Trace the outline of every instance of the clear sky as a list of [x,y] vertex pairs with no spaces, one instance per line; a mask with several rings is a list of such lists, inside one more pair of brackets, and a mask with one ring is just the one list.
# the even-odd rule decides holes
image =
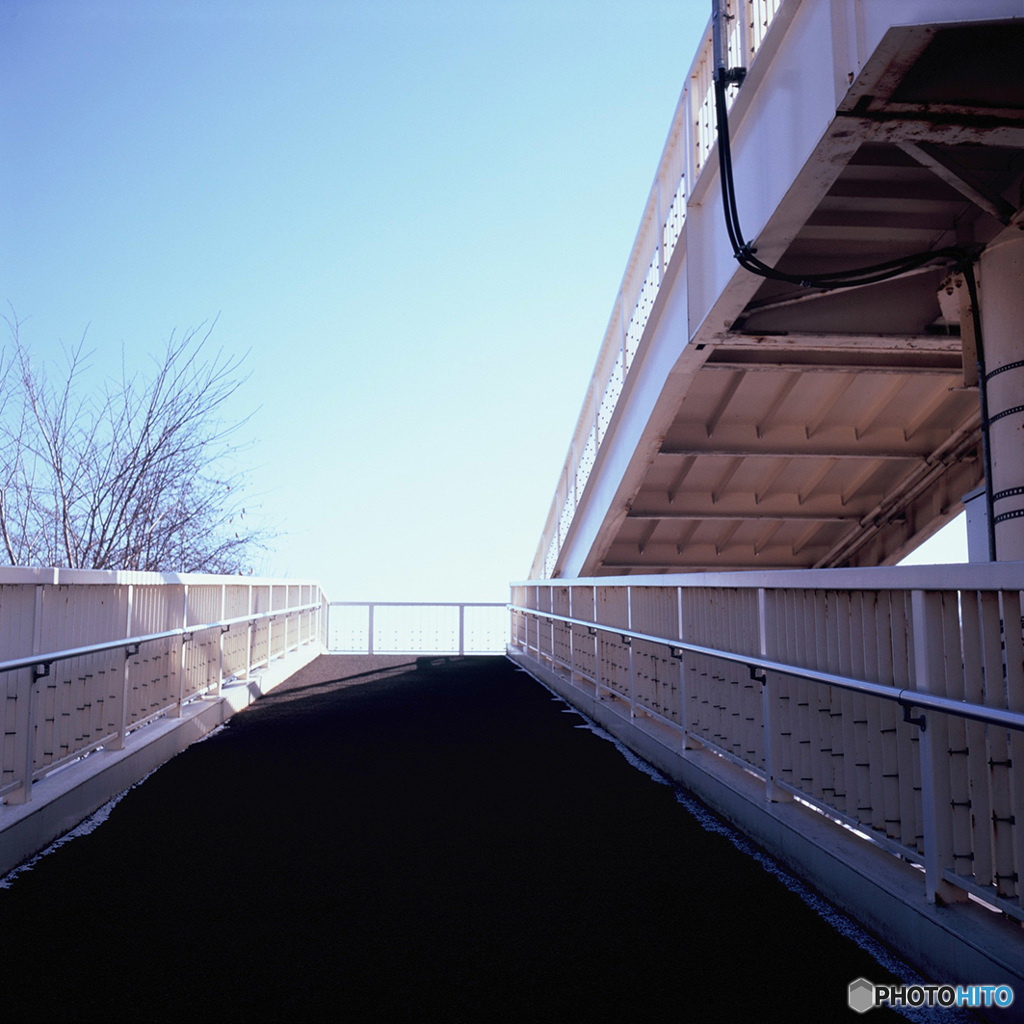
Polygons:
[[96,378],[116,372],[123,345],[130,366],[144,367],[170,335],[219,317],[211,344],[245,358],[250,377],[235,399],[233,415],[255,413],[247,425],[250,503],[282,531],[263,570],[320,579],[333,599],[504,600],[508,581],[526,576],[680,91],[710,10],[706,0],[552,0],[315,2],[305,0],[6,0],[0,7],[0,298],[24,321],[23,336],[37,359],[52,360],[84,334]]

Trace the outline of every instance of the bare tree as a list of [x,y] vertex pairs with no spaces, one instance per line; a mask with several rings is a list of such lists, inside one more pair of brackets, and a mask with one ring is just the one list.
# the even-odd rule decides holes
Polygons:
[[244,382],[240,360],[206,351],[213,325],[202,325],[176,339],[173,332],[151,374],[128,374],[122,357],[121,379],[92,392],[85,388],[84,340],[65,353],[66,365],[56,380],[34,364],[19,337],[19,321],[7,319],[12,345],[0,364],[0,536],[10,564],[87,568],[238,573],[250,569],[250,560],[267,540],[266,532],[253,526],[240,502],[238,424],[223,421],[224,405]]

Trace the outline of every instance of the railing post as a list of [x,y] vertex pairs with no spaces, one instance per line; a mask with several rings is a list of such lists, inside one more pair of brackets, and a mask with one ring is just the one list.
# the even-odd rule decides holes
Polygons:
[[[186,639],[183,634],[181,641],[179,659],[178,696],[176,707],[169,710],[168,717],[180,717],[183,707],[186,687],[185,674]],[[188,584],[183,584],[183,599],[181,623],[182,630],[188,627]]]
[[571,486],[569,491],[572,501],[572,507],[574,516],[577,506],[577,468],[578,464],[576,460],[576,438],[574,434],[571,444],[570,450]]
[[[269,671],[273,657],[273,645],[274,617],[268,614],[266,621],[266,667]],[[269,613],[273,611],[273,585],[267,587],[268,599],[268,607],[265,611]]]
[[[684,652],[680,650],[679,669],[680,714],[682,731],[682,746],[684,750],[697,748],[699,745],[691,735],[688,729],[688,688],[687,671]],[[681,641],[685,640],[684,631],[682,587],[676,587],[677,595],[677,604],[678,636]]]
[[[252,618],[246,623],[246,643],[245,666],[245,677],[248,682],[250,677],[252,665]],[[253,589],[252,584],[248,584],[247,613],[250,617],[253,613]]]
[[[793,800],[793,794],[778,785],[778,776],[782,762],[781,736],[775,720],[779,694],[779,678],[777,673],[766,672],[762,681],[762,714],[766,788],[766,796],[770,802],[789,802]],[[776,660],[771,638],[777,635],[775,617],[769,607],[765,588],[758,588],[758,611],[759,653],[762,658]]]
[[[569,657],[570,683],[575,682],[574,651],[574,625],[570,623],[567,625],[569,633]],[[568,618],[573,619],[573,589],[571,584],[567,586],[568,604]]]
[[[538,620],[538,644],[541,644],[546,629],[546,645],[539,648],[541,656],[551,662],[554,648],[553,637],[554,625],[547,617],[542,620]],[[552,587],[548,586],[538,592],[538,607],[543,603],[543,612],[550,612],[552,600]],[[545,593],[543,600],[539,597],[541,592]]]
[[465,604],[459,604],[459,629],[458,652],[460,657],[464,655],[465,649]]
[[620,353],[622,368],[622,379],[624,387],[627,370],[627,345],[626,328],[624,312],[624,293],[620,290],[619,297],[620,325]]
[[[214,696],[219,697],[221,694],[223,678],[224,642],[224,632],[222,626],[219,631],[218,644],[219,649],[218,654],[218,667],[217,678],[214,690]],[[220,620],[223,621],[226,617],[226,584],[221,583],[221,601]]]
[[739,23],[737,64],[748,68],[753,58],[752,35],[751,23],[753,16],[751,0],[739,0],[737,15]]
[[[107,750],[124,750],[128,719],[130,675],[130,658],[127,648],[125,648],[122,678],[118,690],[115,709],[114,724],[116,728],[116,737],[105,745]],[[129,585],[127,589],[127,604],[125,620],[125,638],[132,636],[133,585]]]
[[[683,166],[685,179],[692,184],[696,179],[697,161],[695,119],[693,89],[694,78],[690,78],[684,86],[682,102],[683,110],[683,125],[679,142],[684,152]],[[684,224],[680,236],[685,243],[686,215],[686,208],[684,204]]]
[[[929,902],[961,902],[967,900],[967,893],[945,881],[942,876],[945,869],[954,867],[954,854],[951,784],[949,766],[948,722],[945,716],[937,713],[927,713],[919,737],[919,749],[921,773],[921,794],[926,893]],[[942,614],[942,593],[916,590],[912,594],[912,631],[914,648],[915,690],[946,696]]]
[[[542,657],[541,643],[541,635],[542,621],[539,616],[532,616],[531,618],[534,624],[535,632],[535,649],[538,661]],[[541,587],[539,585],[533,588],[534,592],[534,609],[540,611],[541,598],[540,600]]]
[[[269,671],[273,658],[273,644],[274,616],[270,616],[266,619],[267,627],[267,648],[266,667]],[[273,587],[272,585],[267,588],[268,592],[268,607],[267,612],[274,612]]]
[[570,469],[571,455],[570,462],[567,462],[564,469],[563,480],[565,491],[565,497],[562,503],[559,524],[559,530],[561,534],[561,519],[566,507],[569,503],[571,494],[570,481]]
[[[627,646],[628,652],[629,684],[630,717],[635,718],[635,684],[634,653],[631,639]],[[626,589],[627,595],[627,629],[632,629],[632,615],[631,600],[632,588],[628,585]]]
[[368,606],[368,655],[373,655],[374,651],[374,606],[371,602]]
[[659,174],[656,180],[656,242],[658,257],[657,261],[658,271],[658,281],[659,289],[664,279],[664,240],[662,214],[660,167]]
[[[20,774],[21,786],[7,795],[6,802],[11,805],[27,803],[31,799],[34,765],[34,710],[36,683],[35,667],[19,671],[15,720],[15,736],[16,740],[15,771]],[[34,597],[33,638],[32,654],[42,653],[43,585],[36,585]]]

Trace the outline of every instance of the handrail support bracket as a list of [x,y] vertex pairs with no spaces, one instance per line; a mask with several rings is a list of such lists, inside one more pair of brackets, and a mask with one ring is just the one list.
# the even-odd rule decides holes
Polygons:
[[926,716],[922,714],[916,717],[911,715],[912,704],[900,702],[903,712],[903,721],[908,724],[915,725],[923,732],[926,730],[927,724]]

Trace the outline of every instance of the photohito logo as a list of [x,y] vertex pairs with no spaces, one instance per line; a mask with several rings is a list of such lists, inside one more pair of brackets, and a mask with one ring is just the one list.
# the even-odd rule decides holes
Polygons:
[[848,990],[848,1006],[856,1012],[863,1013],[880,1005],[919,1007],[923,1006],[944,1008],[961,1007],[975,1008],[990,1007],[1005,1008],[1011,1005],[1014,999],[1013,989],[1007,985],[938,985],[934,984],[914,985],[876,985],[864,978],[859,978],[850,983]]

